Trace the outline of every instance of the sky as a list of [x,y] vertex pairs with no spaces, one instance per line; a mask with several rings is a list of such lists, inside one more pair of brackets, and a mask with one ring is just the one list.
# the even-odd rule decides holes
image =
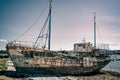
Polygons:
[[[51,49],[54,50],[73,50],[73,44],[82,42],[83,38],[85,38],[86,42],[90,42],[93,43],[93,39],[94,17],[93,13],[96,12],[96,17],[97,37],[97,44],[102,44],[100,43],[108,44],[110,45],[110,49],[120,49],[120,8],[120,4],[119,6],[120,0],[53,0],[52,5],[52,29],[51,38],[52,36],[51,43]],[[34,42],[36,39],[43,25],[48,13],[48,4],[49,0],[0,0],[0,50],[5,49],[5,45],[10,41],[16,40],[19,36],[23,33],[33,24],[35,25],[26,33],[21,37],[17,40],[24,41],[29,41]],[[40,16],[39,20],[34,24],[34,23],[39,16]]]

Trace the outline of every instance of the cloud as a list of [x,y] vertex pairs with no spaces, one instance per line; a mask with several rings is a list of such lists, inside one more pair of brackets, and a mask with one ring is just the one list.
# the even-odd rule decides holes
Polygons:
[[9,42],[5,39],[0,39],[0,42]]

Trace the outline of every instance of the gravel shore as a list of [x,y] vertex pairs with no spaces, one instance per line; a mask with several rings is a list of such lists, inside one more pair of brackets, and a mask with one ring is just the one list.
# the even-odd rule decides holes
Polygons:
[[26,78],[26,80],[120,80],[120,77],[117,77],[109,75],[101,74],[103,75],[99,74],[101,75],[88,76],[76,76],[78,77],[74,76],[70,76],[60,77],[44,77],[30,78]]
[[7,77],[2,75],[1,77],[0,75],[0,80],[120,80],[120,77],[118,76],[113,76],[109,74],[96,74],[98,75],[86,76],[68,76],[54,77],[35,77],[21,78],[17,78]]

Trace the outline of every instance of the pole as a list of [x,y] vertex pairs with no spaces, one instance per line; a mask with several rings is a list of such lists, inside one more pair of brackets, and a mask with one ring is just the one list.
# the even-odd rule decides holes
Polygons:
[[94,47],[96,50],[96,12],[94,12]]
[[53,0],[50,0],[49,9],[49,24],[48,37],[48,50],[50,50],[50,49],[51,45],[50,47],[51,43],[51,13],[52,5],[51,7],[52,1]]

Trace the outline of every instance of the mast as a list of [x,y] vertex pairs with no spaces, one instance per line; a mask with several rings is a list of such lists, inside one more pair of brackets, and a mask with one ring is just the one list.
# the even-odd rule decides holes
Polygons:
[[[51,40],[51,12],[52,6],[51,5],[53,0],[50,0],[49,5],[49,10],[48,15],[42,28],[33,46],[34,47],[38,46],[37,45],[38,40],[41,39],[42,43],[44,43],[45,44],[41,47],[44,49],[46,48],[46,44],[47,42],[47,46],[48,48],[46,49],[50,50]],[[48,22],[48,27],[46,27],[46,26]],[[44,41],[45,42],[43,42],[43,41]]]
[[96,12],[94,12],[94,47],[96,50]]
[[50,47],[51,43],[51,12],[52,6],[51,5],[53,0],[50,0],[49,9],[49,19],[48,32],[48,50],[50,50],[50,49],[51,45]]

